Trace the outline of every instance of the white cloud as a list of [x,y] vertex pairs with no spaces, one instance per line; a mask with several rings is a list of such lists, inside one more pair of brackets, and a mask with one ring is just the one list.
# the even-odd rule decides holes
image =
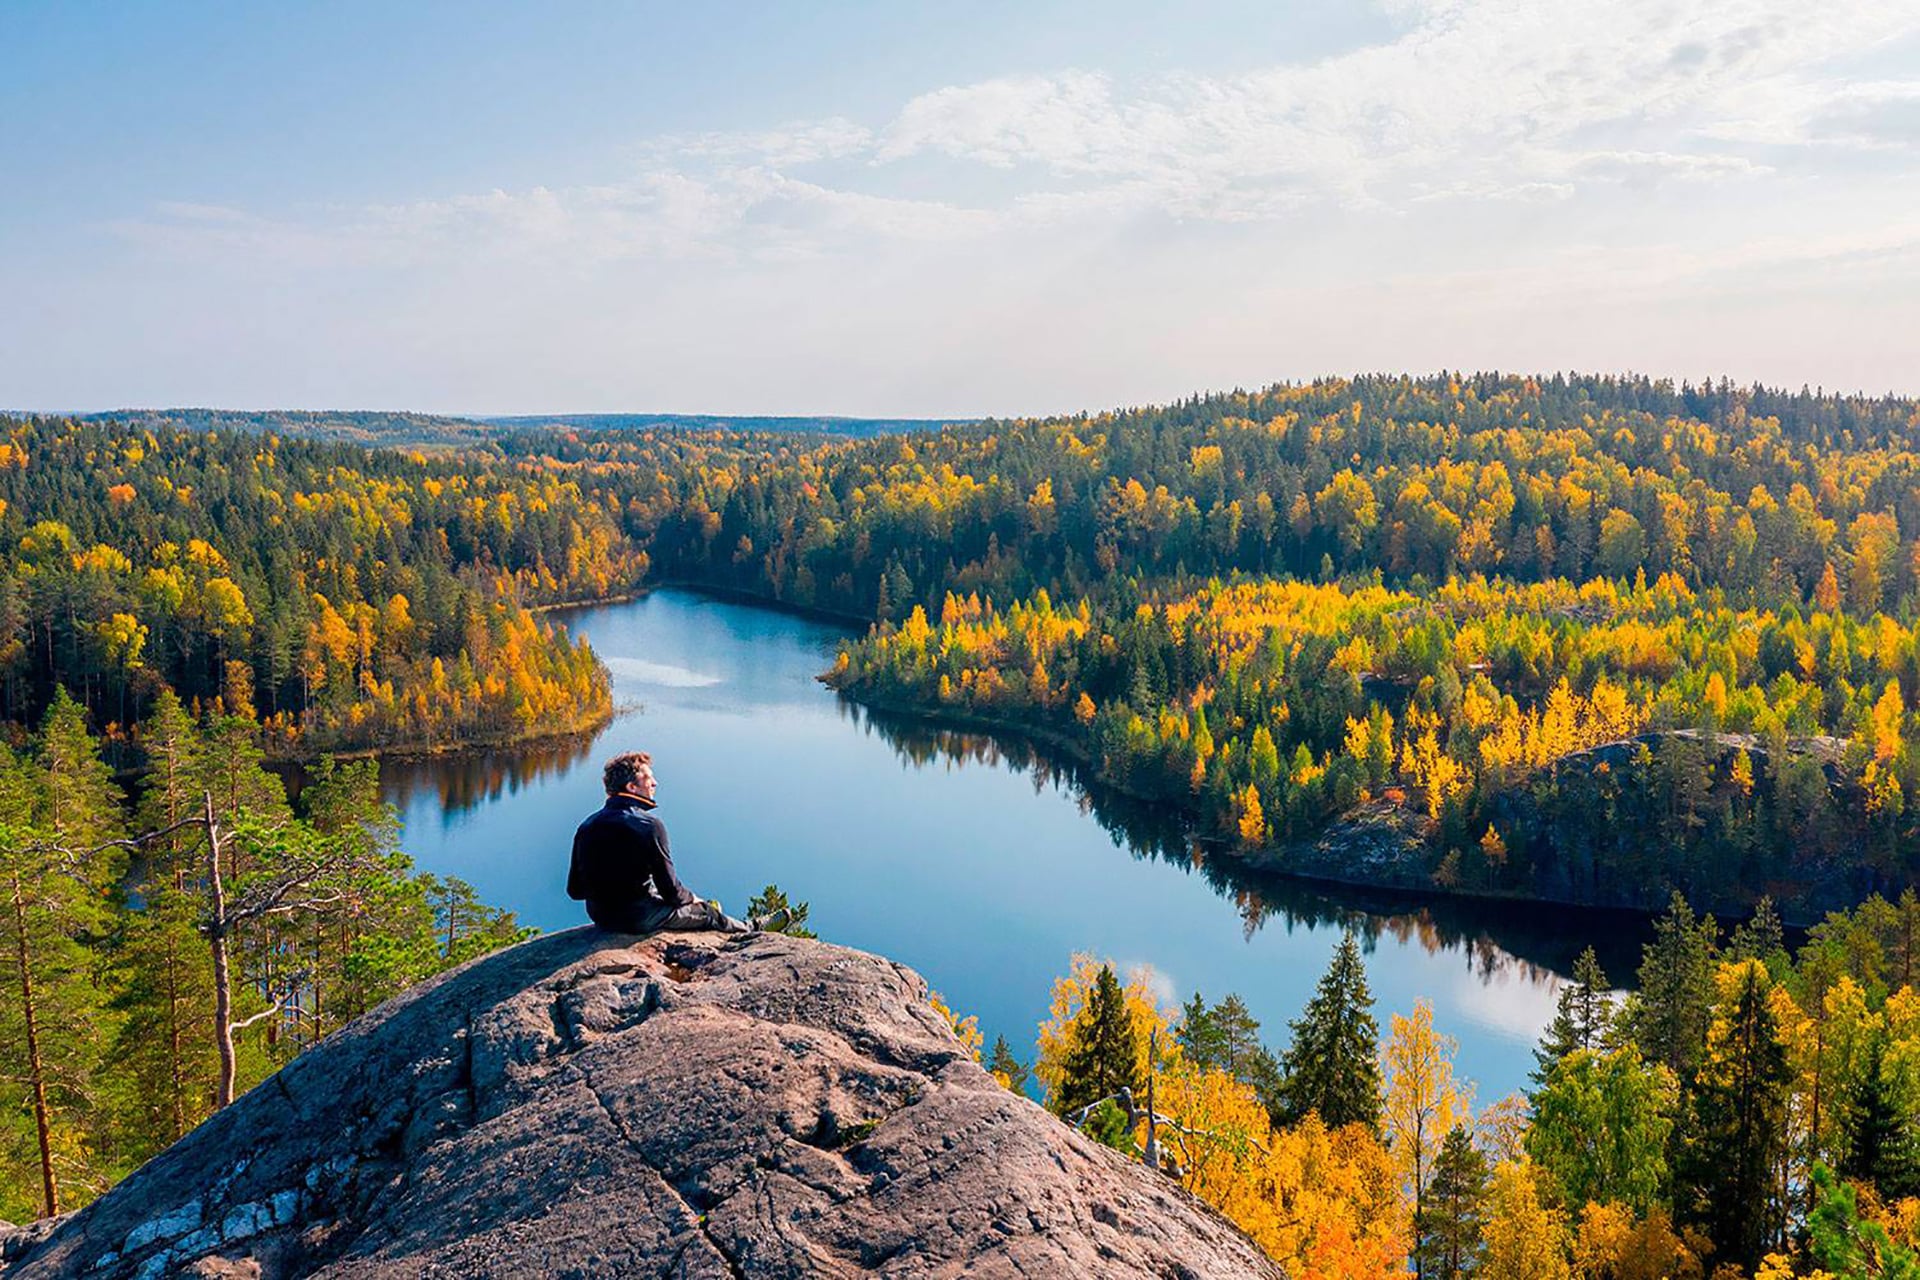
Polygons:
[[[912,98],[877,129],[837,115],[755,131],[659,137],[639,150],[639,172],[601,185],[490,192],[276,221],[186,203],[164,206],[132,232],[174,246],[199,233],[226,247],[281,243],[298,259],[332,244],[343,257],[437,256],[450,251],[569,257],[582,263],[627,257],[781,259],[833,253],[864,242],[966,240],[993,232],[1153,213],[1188,221],[1257,222],[1284,218],[1308,205],[1401,210],[1437,200],[1559,201],[1590,187],[1757,179],[1774,173],[1787,152],[1907,147],[1920,123],[1920,81],[1851,82],[1844,63],[1920,30],[1920,10],[1906,0],[1715,0],[1399,0],[1388,9],[1406,24],[1397,38],[1320,59],[1231,77],[1181,74],[1127,83],[1083,69],[944,87]],[[919,196],[898,177],[905,164],[940,164],[949,200]]]

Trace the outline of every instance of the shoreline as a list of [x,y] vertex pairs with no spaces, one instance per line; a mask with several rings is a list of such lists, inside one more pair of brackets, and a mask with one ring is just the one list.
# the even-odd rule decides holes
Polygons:
[[[1086,776],[1076,785],[1098,788],[1129,803],[1156,807],[1176,816],[1189,842],[1254,874],[1269,875],[1304,886],[1392,894],[1426,902],[1515,906],[1535,904],[1559,910],[1627,914],[1643,920],[1658,918],[1663,908],[1484,889],[1447,889],[1433,884],[1427,875],[1399,874],[1386,877],[1338,874],[1325,868],[1299,865],[1288,852],[1315,848],[1315,841],[1245,850],[1220,837],[1193,833],[1196,812],[1189,806],[1103,777],[1098,762],[1068,735],[1051,728],[991,714],[857,694],[835,683],[830,670],[814,678],[833,695],[865,710],[938,730],[984,733],[1043,749]],[[417,743],[269,756],[266,762],[281,767],[307,767],[324,758],[408,762],[454,759],[497,751],[585,740],[601,732],[621,711],[612,705],[584,726],[554,732],[432,744]],[[743,589],[678,578],[657,580],[610,597],[530,606],[530,611],[544,613],[632,604],[662,590],[681,590],[717,601],[794,616],[842,628],[853,636],[874,625],[872,620],[845,612],[791,603]],[[1784,924],[1804,929],[1810,922],[1783,915]]]
[[[973,731],[1012,738],[1060,753],[1068,764],[1084,771],[1092,784],[1129,802],[1157,807],[1176,815],[1191,842],[1253,874],[1269,875],[1302,885],[1392,894],[1430,903],[1456,903],[1514,906],[1536,905],[1557,910],[1622,914],[1645,920],[1659,919],[1666,908],[1483,889],[1446,889],[1432,883],[1428,875],[1381,877],[1336,874],[1327,870],[1291,864],[1288,851],[1315,848],[1315,841],[1245,850],[1222,837],[1194,833],[1191,828],[1197,815],[1191,807],[1148,794],[1105,778],[1094,760],[1064,733],[978,712],[931,709],[917,704],[856,695],[836,685],[824,674],[816,679],[840,697],[873,712],[915,722],[936,730]],[[1818,922],[1782,910],[1782,925],[1792,930],[1803,930]],[[1750,912],[1728,913],[1727,920],[1746,919]],[[1335,831],[1340,824],[1333,823],[1325,831]]]
[[267,765],[285,767],[308,767],[328,757],[341,761],[374,760],[399,762],[446,759],[503,749],[526,748],[591,738],[605,728],[620,712],[620,707],[610,704],[605,713],[596,717],[586,725],[525,735],[507,735],[432,744],[415,743],[386,746],[367,746],[289,754],[267,753],[262,760]]

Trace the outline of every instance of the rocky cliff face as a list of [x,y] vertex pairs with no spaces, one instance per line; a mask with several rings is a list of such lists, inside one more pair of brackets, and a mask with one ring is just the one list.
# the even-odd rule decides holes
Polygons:
[[1278,1274],[1238,1232],[1171,1182],[1075,1134],[1033,1104],[1000,1088],[960,1047],[912,972],[871,954],[778,936],[664,935],[640,941],[583,927],[513,947],[424,984],[331,1037],[76,1215],[7,1241],[0,1277],[662,1276],[696,1278],[819,1276],[1272,1277]]

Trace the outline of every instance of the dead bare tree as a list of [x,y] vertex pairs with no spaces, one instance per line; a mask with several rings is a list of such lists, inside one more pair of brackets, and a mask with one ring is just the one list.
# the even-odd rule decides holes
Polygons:
[[265,1009],[235,1020],[234,943],[237,932],[250,923],[319,911],[353,899],[352,876],[378,867],[378,851],[356,840],[322,837],[301,826],[277,827],[268,833],[280,847],[238,885],[229,886],[226,879],[231,843],[242,832],[222,825],[210,790],[203,791],[201,811],[155,830],[76,851],[48,843],[43,848],[76,859],[114,849],[135,850],[184,830],[197,829],[204,833],[204,907],[195,926],[208,946],[214,982],[215,1008],[214,1026],[219,1062],[215,1106],[222,1109],[234,1100],[238,1075],[237,1032],[276,1016],[297,1012],[298,974],[281,975]]

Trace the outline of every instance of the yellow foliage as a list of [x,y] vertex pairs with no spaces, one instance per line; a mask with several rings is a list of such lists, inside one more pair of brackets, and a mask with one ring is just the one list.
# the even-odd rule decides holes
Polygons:
[[976,1063],[980,1061],[984,1037],[978,1025],[978,1015],[968,1015],[962,1018],[954,1011],[939,992],[928,990],[928,1000],[937,1013],[941,1015]]
[[[1064,1079],[1066,1057],[1074,1039],[1075,1026],[1086,1010],[1099,970],[1107,963],[1088,953],[1074,953],[1067,974],[1055,980],[1051,996],[1049,1018],[1039,1026],[1034,1074],[1049,1094],[1056,1093]],[[1160,1009],[1151,987],[1152,971],[1142,965],[1126,973],[1123,988],[1127,1010],[1139,1043],[1138,1075],[1144,1079],[1149,1068],[1150,1042],[1157,1040],[1163,1063],[1180,1058],[1176,1042],[1171,1035],[1171,1019]]]
[[1529,1160],[1503,1161],[1493,1169],[1483,1239],[1487,1251],[1478,1275],[1483,1280],[1571,1280],[1566,1214],[1542,1204]]

